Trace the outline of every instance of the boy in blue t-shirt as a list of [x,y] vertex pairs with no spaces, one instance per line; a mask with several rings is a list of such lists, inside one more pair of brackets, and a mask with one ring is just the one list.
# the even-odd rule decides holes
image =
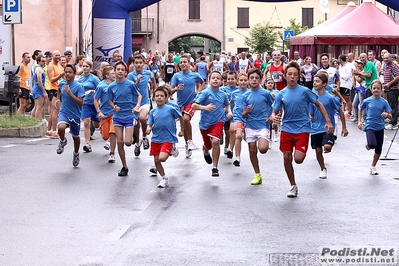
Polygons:
[[180,131],[178,135],[184,137],[186,144],[186,158],[190,157],[192,153],[196,148],[192,139],[192,132],[191,119],[195,112],[192,106],[196,94],[201,91],[203,80],[199,74],[194,72],[190,71],[190,67],[191,67],[188,56],[182,55],[180,58],[180,62],[179,64],[181,71],[173,75],[170,85],[172,86],[172,94],[177,92],[177,103],[181,109],[182,115],[180,122],[181,127]]
[[[281,120],[280,108],[284,108],[284,114],[282,122],[282,129],[280,137],[280,149],[283,153],[284,163],[284,167],[291,186],[287,196],[291,198],[296,197],[298,193],[298,189],[296,185],[292,162],[294,158],[296,163],[300,164],[304,161],[308,147],[309,135],[311,128],[309,113],[309,104],[315,104],[322,114],[326,121],[325,127],[328,128],[328,134],[334,130],[330,119],[323,105],[317,99],[317,95],[307,88],[297,84],[300,74],[300,67],[295,61],[291,61],[287,65],[284,72],[284,77],[287,81],[287,87],[280,91],[276,97],[272,107],[273,107],[272,117],[274,122],[279,124]],[[294,146],[295,150],[293,155]]]
[[[137,86],[139,91],[142,96],[142,100],[139,112],[138,122],[134,129],[134,134],[138,140],[133,139],[135,143],[135,147],[134,152],[135,156],[139,156],[141,152],[140,149],[142,143],[145,150],[149,148],[149,141],[146,136],[147,120],[150,109],[150,96],[154,90],[156,85],[156,81],[153,74],[150,70],[144,70],[143,68],[145,63],[144,62],[142,55],[138,55],[134,56],[134,60],[133,62],[135,69],[134,71],[128,74],[127,79],[133,81]],[[139,139],[140,133],[140,125],[142,130],[142,140]],[[148,87],[150,83],[150,92]]]
[[[219,176],[218,164],[220,153],[220,140],[222,136],[224,123],[226,117],[231,120],[232,116],[228,97],[224,92],[219,90],[222,83],[222,78],[221,73],[217,71],[213,71],[210,76],[209,81],[210,87],[204,90],[197,95],[192,106],[193,110],[201,110],[201,116],[199,124],[200,130],[204,141],[203,150],[205,161],[209,164],[213,163],[212,176]],[[212,148],[212,157],[209,152]],[[225,107],[227,111],[227,115],[225,112]]]
[[[57,149],[57,154],[63,154],[64,148],[67,144],[67,140],[65,137],[65,130],[68,126],[74,142],[73,165],[74,167],[78,166],[80,161],[79,156],[80,136],[79,138],[80,128],[80,120],[82,111],[83,99],[85,95],[85,91],[82,85],[75,81],[76,68],[72,65],[68,64],[64,70],[65,76],[65,80],[63,80],[58,84],[62,97],[63,102],[61,108],[59,112],[57,124],[59,136],[60,136],[60,142]],[[56,102],[60,102],[59,98]]]
[[237,167],[241,166],[240,165],[241,143],[243,138],[244,128],[244,119],[242,116],[242,97],[244,93],[248,91],[248,77],[246,73],[238,73],[238,83],[239,89],[232,92],[231,99],[231,105],[233,117],[233,122],[232,126],[235,134],[234,140],[235,138],[234,144],[230,143],[231,151],[234,147],[235,151],[235,159],[232,164]]
[[[334,137],[332,133],[327,134],[324,126],[326,122],[319,110],[312,104],[310,107],[310,113],[311,117],[313,117],[311,125],[311,147],[316,151],[316,157],[321,169],[319,176],[322,180],[327,178],[327,170],[324,163],[323,152],[323,147],[325,153],[329,153],[334,145],[335,141]],[[319,73],[314,76],[314,80],[313,84],[315,89],[318,96],[318,100],[322,103],[326,110],[332,124],[335,128],[334,114],[337,112],[339,113],[342,123],[342,130],[341,135],[345,137],[348,135],[346,124],[345,116],[341,108],[341,104],[339,103],[338,99],[325,90],[328,80],[326,75]]]
[[[113,119],[117,141],[118,153],[123,166],[117,175],[122,176],[127,176],[128,172],[128,168],[125,155],[124,145],[131,146],[133,141],[133,128],[136,123],[137,116],[140,108],[142,97],[138,90],[137,86],[131,81],[125,78],[126,68],[126,64],[122,61],[118,61],[115,65],[116,80],[110,84],[108,90],[110,94],[110,104],[113,110],[114,110]],[[125,135],[124,131],[125,128]]]
[[270,134],[269,127],[272,122],[271,115],[272,110],[271,106],[273,103],[273,98],[269,92],[260,87],[262,79],[262,74],[260,70],[256,68],[252,68],[248,73],[248,77],[250,90],[242,95],[242,109],[243,107],[242,116],[245,121],[245,130],[246,140],[248,144],[250,159],[252,165],[255,173],[253,180],[251,181],[251,185],[257,185],[262,184],[262,177],[260,173],[260,169],[257,155],[258,149],[261,154],[265,154],[269,150]]
[[173,146],[178,140],[176,134],[176,119],[181,116],[180,110],[177,109],[171,105],[166,104],[169,94],[166,88],[161,86],[154,90],[154,99],[157,105],[157,107],[151,110],[148,119],[146,134],[152,133],[150,155],[154,155],[154,161],[156,169],[160,174],[162,178],[158,186],[160,188],[164,188],[168,186],[169,180],[165,173],[162,163],[165,162],[173,151]]
[[[367,139],[366,150],[375,149],[374,155],[370,169],[370,175],[379,175],[377,168],[376,170],[376,165],[381,155],[384,137],[384,118],[392,119],[392,110],[390,106],[386,100],[381,97],[382,91],[382,84],[379,80],[375,80],[370,84],[370,89],[372,96],[365,99],[362,103],[359,109],[358,118],[358,128],[366,132],[366,137]],[[361,113],[366,112],[365,119],[365,123],[363,127],[363,121],[364,117]]]
[[[224,126],[225,135],[224,148],[224,152],[227,156],[227,158],[232,159],[233,157],[233,153],[232,151],[234,146],[235,138],[235,134],[231,120],[226,120]],[[237,84],[237,74],[234,72],[228,72],[227,75],[227,85],[220,88],[220,90],[226,93],[228,97],[229,101],[231,101],[231,96],[234,91],[238,89]],[[231,108],[232,110],[232,105]]]

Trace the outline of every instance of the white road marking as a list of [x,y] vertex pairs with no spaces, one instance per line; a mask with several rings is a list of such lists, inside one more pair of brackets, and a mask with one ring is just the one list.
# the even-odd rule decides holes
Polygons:
[[107,235],[105,239],[106,240],[114,241],[119,239],[127,232],[131,225],[119,225]]
[[152,202],[152,201],[145,200],[141,200],[140,202],[136,204],[133,208],[133,211],[145,211]]
[[1,146],[4,148],[9,148],[17,146],[18,145],[11,144],[9,145]]
[[26,142],[35,142],[45,140],[49,138],[42,137],[44,138],[34,139],[26,140]]

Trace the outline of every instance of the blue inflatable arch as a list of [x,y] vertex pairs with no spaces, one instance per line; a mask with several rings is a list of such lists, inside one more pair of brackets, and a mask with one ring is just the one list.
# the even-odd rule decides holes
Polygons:
[[93,43],[93,59],[94,67],[97,69],[102,61],[108,61],[112,56],[114,52],[119,52],[123,57],[125,61],[131,56],[132,52],[131,20],[130,13],[141,9],[160,1],[158,0],[94,0],[92,13],[93,17],[92,25]]

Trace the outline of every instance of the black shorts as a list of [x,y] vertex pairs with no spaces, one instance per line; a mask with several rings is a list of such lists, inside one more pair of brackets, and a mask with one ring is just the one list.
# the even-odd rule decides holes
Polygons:
[[59,90],[47,90],[48,98],[50,102],[52,101],[53,97],[57,97],[58,91]]
[[166,74],[165,77],[165,81],[164,79],[165,83],[169,83],[172,78],[174,74],[170,75],[171,74]]
[[227,120],[229,121],[224,122],[224,129],[227,133],[229,131],[230,127],[231,120]]
[[30,95],[30,91],[28,89],[24,88],[20,88],[21,90],[21,95],[20,93],[19,98],[28,99],[29,99]]
[[343,96],[350,96],[351,92],[352,91],[348,88],[342,87],[340,87],[340,94]]
[[327,144],[333,146],[335,142],[334,138],[333,133],[328,134],[324,133],[321,133],[317,134],[311,135],[311,145],[312,149],[320,148]]

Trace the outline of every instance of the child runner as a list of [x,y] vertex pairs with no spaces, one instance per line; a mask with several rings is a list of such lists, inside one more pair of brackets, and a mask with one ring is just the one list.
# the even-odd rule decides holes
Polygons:
[[169,184],[169,180],[165,173],[162,163],[166,161],[172,152],[172,145],[178,141],[176,134],[176,119],[181,116],[180,110],[178,110],[171,105],[166,104],[168,97],[168,92],[166,88],[161,86],[154,90],[154,97],[157,107],[151,110],[149,115],[146,132],[148,136],[152,132],[150,156],[154,155],[154,161],[156,169],[160,174],[162,178],[158,186],[160,188],[164,188]]
[[[80,120],[82,111],[83,99],[85,95],[85,91],[82,85],[75,81],[76,68],[72,65],[68,64],[65,68],[64,72],[65,80],[60,81],[59,85],[59,89],[61,92],[63,103],[60,109],[57,123],[58,131],[60,138],[60,142],[57,149],[57,154],[62,154],[67,143],[67,139],[65,137],[65,130],[68,126],[74,142],[73,163],[74,168],[78,166],[80,161],[79,156],[80,136],[79,138],[80,126]],[[61,101],[58,98],[57,102]]]
[[110,66],[106,66],[102,71],[102,75],[104,78],[97,87],[94,96],[94,104],[97,111],[97,114],[100,120],[100,132],[103,139],[107,141],[104,147],[110,151],[108,159],[108,163],[114,163],[115,161],[116,136],[112,118],[113,118],[113,110],[111,106],[110,106],[108,89],[110,84],[115,80],[115,74],[114,67]]
[[[133,62],[135,69],[134,71],[128,74],[127,79],[133,81],[138,87],[139,92],[142,96],[141,106],[139,112],[139,122],[134,128],[134,133],[137,138],[135,142],[135,146],[134,151],[135,156],[139,156],[141,152],[140,149],[142,143],[145,150],[149,148],[149,141],[146,136],[147,120],[148,115],[150,108],[150,95],[156,85],[156,81],[153,74],[150,70],[145,70],[143,69],[145,62],[141,54],[134,56],[134,60]],[[143,136],[142,140],[139,140],[140,130],[140,124],[141,126]],[[151,81],[151,85],[150,94],[148,86],[149,85],[149,81]]]
[[233,108],[233,122],[231,125],[235,133],[235,141],[232,143],[230,143],[230,149],[235,148],[235,159],[233,162],[233,166],[239,167],[240,165],[241,143],[243,138],[244,128],[244,120],[242,116],[242,97],[244,93],[248,91],[248,77],[246,73],[238,73],[238,81],[239,89],[232,92],[231,99],[231,108]]
[[[201,116],[199,124],[200,130],[204,141],[203,150],[205,161],[209,164],[213,163],[212,176],[219,176],[218,164],[220,153],[220,141],[223,131],[224,122],[226,118],[231,119],[232,115],[228,97],[225,93],[219,90],[222,78],[221,73],[217,71],[212,71],[209,80],[210,87],[199,93],[196,97],[192,106],[193,109],[197,110],[201,110]],[[212,148],[212,157],[209,152]],[[227,116],[225,113],[225,107],[227,110]]]
[[[138,90],[137,86],[131,81],[125,78],[127,68],[125,63],[122,61],[117,61],[115,65],[116,80],[108,86],[108,90],[110,94],[110,104],[113,110],[114,110],[113,119],[117,141],[118,153],[122,163],[123,167],[118,173],[118,176],[127,176],[128,172],[128,167],[126,161],[124,145],[130,147],[133,141],[133,128],[137,121],[137,114],[139,113],[142,97]],[[125,137],[124,134],[124,128],[125,130]]]
[[[374,149],[375,151],[370,170],[370,175],[378,175],[379,173],[377,169],[376,170],[376,165],[381,155],[384,137],[384,118],[392,119],[392,110],[388,103],[385,99],[381,97],[382,91],[382,83],[378,80],[374,80],[371,84],[371,88],[372,96],[365,99],[361,105],[358,115],[358,128],[366,132],[366,136],[367,140],[366,148],[367,150]],[[365,123],[363,127],[363,112],[367,113],[366,114]]]
[[271,105],[273,104],[273,98],[269,92],[260,87],[262,79],[262,74],[260,70],[255,67],[248,72],[249,85],[250,89],[242,97],[242,109],[243,107],[242,115],[245,120],[245,133],[250,155],[250,160],[255,172],[255,175],[250,185],[257,185],[262,184],[262,177],[260,173],[259,163],[257,155],[258,149],[261,154],[265,154],[269,148],[270,137],[269,124],[273,121],[270,116],[272,111]]
[[[320,170],[319,178],[323,179],[327,179],[327,168],[325,167],[323,153],[323,147],[325,153],[329,153],[333,146],[335,141],[332,133],[327,134],[324,126],[326,122],[322,115],[318,110],[315,105],[311,105],[310,110],[311,119],[313,117],[311,125],[311,145],[312,149],[315,149],[316,155],[317,160],[320,166],[321,172]],[[342,130],[341,135],[345,137],[348,135],[346,124],[345,116],[342,109],[341,110],[341,105],[338,99],[326,91],[325,88],[327,84],[328,79],[326,75],[319,73],[314,76],[313,86],[318,96],[318,100],[322,103],[326,110],[331,122],[335,128],[334,113],[338,111],[342,122]]]
[[[272,78],[266,78],[266,79],[263,84],[263,87],[267,90],[269,91],[273,98],[274,99],[279,92],[280,91],[276,89],[275,84],[275,83]],[[276,143],[279,139],[280,129],[281,126],[282,125],[273,123],[269,126],[271,126],[270,137],[270,139],[275,141]],[[270,147],[269,147],[271,150],[272,142],[270,142]],[[274,133],[274,138],[273,135],[273,131]]]
[[[235,139],[235,133],[233,129],[233,125],[231,124],[231,120],[226,120],[224,124],[225,139],[224,146],[224,152],[227,156],[227,158],[232,159],[233,155],[232,148],[229,148],[229,144],[234,145]],[[227,75],[227,85],[220,88],[220,90],[226,93],[228,97],[229,101],[231,101],[231,98],[232,92],[238,89],[237,84],[237,74],[234,72],[228,72]]]
[[90,127],[92,120],[95,128],[99,128],[99,120],[97,116],[97,112],[94,106],[94,93],[97,86],[100,82],[99,78],[92,74],[91,72],[93,64],[90,60],[85,60],[83,63],[83,72],[78,81],[84,88],[85,92],[84,103],[82,109],[82,120],[84,124],[84,135],[86,144],[82,147],[85,152],[91,152],[92,150],[90,143],[90,134],[91,136]]
[[190,64],[188,56],[182,55],[180,58],[180,64],[181,72],[175,74],[172,78],[170,83],[172,86],[172,94],[177,91],[177,103],[181,109],[182,113],[182,118],[180,119],[181,129],[178,136],[184,136],[186,144],[186,158],[189,158],[191,156],[192,152],[196,148],[192,139],[192,132],[191,119],[195,112],[192,108],[192,106],[195,96],[199,91],[200,85],[204,82],[200,75],[197,73],[190,71]]
[[[300,164],[304,161],[308,147],[309,135],[311,128],[309,113],[309,103],[315,104],[322,114],[326,121],[326,127],[328,127],[327,134],[330,134],[334,129],[326,111],[323,105],[317,99],[317,95],[307,88],[297,84],[300,73],[300,67],[295,61],[291,61],[287,65],[284,72],[284,77],[287,81],[287,86],[277,95],[273,104],[273,111],[272,116],[274,122],[279,124],[281,120],[280,108],[284,108],[284,114],[282,122],[282,129],[280,137],[280,150],[282,151],[284,160],[284,167],[291,186],[291,187],[286,197],[296,197],[298,193],[298,189],[295,180],[294,171],[292,161],[294,159],[296,163]],[[294,155],[292,154],[295,146]]]

